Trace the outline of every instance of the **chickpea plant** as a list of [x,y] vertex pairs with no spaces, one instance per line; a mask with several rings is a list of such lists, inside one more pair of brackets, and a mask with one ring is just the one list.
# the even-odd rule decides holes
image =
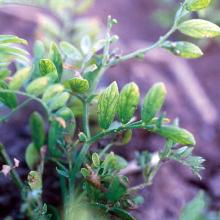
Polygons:
[[[175,160],[190,168],[194,174],[200,177],[200,172],[203,168],[204,159],[192,154],[196,142],[193,135],[185,129],[180,127],[177,120],[172,121],[160,112],[167,94],[165,85],[161,82],[154,84],[146,94],[141,107],[141,115],[139,121],[134,116],[140,101],[140,94],[138,86],[133,82],[127,84],[119,91],[117,83],[113,82],[102,91],[97,91],[97,86],[104,73],[111,67],[133,58],[143,58],[146,53],[155,48],[164,48],[178,56],[185,58],[198,58],[203,54],[199,47],[190,42],[182,41],[173,42],[168,39],[177,30],[190,37],[197,38],[212,38],[220,35],[220,27],[208,21],[199,19],[189,19],[192,12],[200,10],[209,6],[211,0],[187,0],[181,3],[175,17],[173,25],[170,30],[155,43],[149,47],[140,49],[125,55],[115,55],[111,50],[111,44],[118,40],[117,36],[111,34],[111,28],[118,22],[109,16],[105,38],[93,43],[87,35],[83,37],[78,47],[62,40],[58,45],[52,41],[49,51],[44,48],[44,44],[40,42],[35,46],[33,61],[29,61],[28,53],[16,45],[26,43],[26,41],[15,36],[7,35],[0,35],[0,97],[1,107],[4,111],[0,118],[1,123],[6,122],[12,115],[32,101],[38,102],[45,111],[44,118],[37,110],[31,114],[29,121],[32,141],[26,148],[25,156],[26,162],[30,170],[26,181],[22,180],[18,173],[19,161],[15,160],[13,164],[7,153],[7,146],[0,145],[0,151],[4,164],[1,172],[5,175],[10,175],[20,190],[22,200],[21,217],[31,219],[88,219],[108,219],[111,215],[116,219],[130,220],[135,219],[128,211],[136,207],[141,201],[137,195],[138,191],[150,185],[159,168],[167,161]],[[134,129],[140,129],[157,134],[165,139],[165,144],[162,150],[152,154],[145,152],[139,153],[137,160],[140,167],[143,172],[143,183],[136,186],[130,187],[128,177],[122,173],[128,164],[127,160],[110,151],[113,145],[125,145],[131,140]],[[44,178],[50,175],[44,168],[47,162],[52,162],[59,178],[63,204],[63,211],[45,203],[42,199]],[[71,212],[68,208],[69,201],[79,201],[80,205],[93,212],[87,218]],[[90,118],[95,105],[99,131],[92,126]],[[8,65],[16,59],[17,72],[11,75]],[[100,142],[102,148],[95,151],[91,147]],[[81,104],[82,109],[76,120],[74,114]],[[22,102],[19,96],[24,98]]]

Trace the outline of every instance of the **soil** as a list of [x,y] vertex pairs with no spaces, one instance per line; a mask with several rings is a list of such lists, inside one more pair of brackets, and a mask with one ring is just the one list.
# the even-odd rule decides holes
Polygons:
[[[159,81],[164,81],[168,88],[168,97],[166,105],[164,109],[171,118],[179,117],[182,126],[187,128],[195,134],[197,141],[197,145],[195,153],[202,156],[206,159],[205,170],[201,181],[195,177],[185,168],[173,162],[169,163],[162,167],[156,177],[152,186],[142,191],[142,194],[145,198],[145,202],[138,210],[134,211],[134,215],[139,219],[160,220],[177,220],[180,210],[186,202],[190,200],[200,188],[205,190],[211,198],[211,209],[220,209],[220,192],[219,188],[220,174],[220,162],[219,158],[220,152],[220,101],[220,68],[218,64],[220,53],[219,41],[212,41],[204,48],[205,56],[199,60],[187,61],[183,64],[193,73],[196,81],[204,91],[207,99],[206,105],[202,104],[203,96],[194,96],[199,103],[197,106],[189,95],[191,90],[193,95],[198,94],[195,91],[194,81],[186,80],[188,87],[185,87],[184,80],[179,80],[181,74],[169,65],[176,66],[182,61],[161,50],[152,53],[143,61],[134,60],[127,62],[109,70],[101,84],[109,84],[112,80],[117,80],[120,86],[131,81],[135,81],[140,87],[142,94],[144,94],[152,83]],[[91,16],[98,17],[104,24],[109,14],[118,19],[119,24],[115,26],[114,31],[120,38],[120,47],[126,52],[154,41],[166,31],[152,20],[152,11],[159,7],[156,3],[148,0],[131,1],[125,0],[113,0],[109,1],[97,0],[95,5],[89,12],[87,16]],[[25,148],[29,142],[29,131],[27,127],[27,121],[26,116],[33,110],[29,108],[24,112],[18,114],[9,122],[0,127],[0,141],[3,142],[9,151],[11,158],[15,157],[21,160],[20,171],[24,179],[27,173],[27,169],[22,157]],[[0,202],[1,218],[10,214],[16,218],[19,207],[18,198],[18,193],[9,179],[0,177]],[[35,27],[33,23],[29,21],[24,22],[17,19],[0,11],[0,21],[1,33],[13,33],[25,38],[31,42],[33,41]],[[156,151],[162,144],[161,140],[143,132],[136,132],[133,140],[129,145],[118,150],[118,152],[130,160],[134,159],[134,151],[139,150]],[[55,190],[57,190],[57,183],[53,181],[53,177],[48,177],[45,187],[49,187],[49,194],[45,195],[45,199],[55,204],[59,204],[59,197]],[[137,175],[132,178],[132,185],[141,180],[141,176]],[[181,68],[184,75],[186,70]]]

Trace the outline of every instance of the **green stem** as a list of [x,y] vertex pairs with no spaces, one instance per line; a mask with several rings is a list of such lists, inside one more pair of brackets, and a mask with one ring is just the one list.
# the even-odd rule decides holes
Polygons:
[[143,123],[141,122],[143,121],[137,121],[139,122],[135,122],[130,124],[125,125],[115,129],[107,130],[100,132],[87,141],[90,145],[96,142],[102,138],[109,135],[113,134],[130,129],[140,129],[138,128],[146,129],[150,131],[152,131],[155,127],[155,125],[151,124],[153,125],[147,125]]
[[[104,61],[102,66],[98,74],[97,75],[94,85],[94,89],[95,89],[99,82],[102,76],[105,72],[107,70],[111,67],[118,64],[137,57],[145,55],[148,52],[154,49],[161,47],[166,40],[177,30],[179,22],[184,15],[185,15],[184,12],[185,3],[182,3],[177,13],[176,14],[174,22],[171,28],[166,34],[161,37],[152,45],[148,47],[141,49],[139,49],[135,51],[122,56],[117,59],[113,60],[110,62],[106,61],[107,55],[106,57],[107,51],[109,54],[109,45],[110,47],[108,40],[107,43],[104,48],[103,61]],[[108,39],[109,32],[107,30],[106,38]]]
[[146,125],[141,121],[137,121],[139,122],[133,122],[133,123],[122,126],[116,129],[107,130],[99,133],[91,138],[86,142],[84,144],[78,156],[74,166],[72,170],[71,177],[71,185],[74,185],[75,179],[78,172],[82,165],[85,160],[85,158],[91,145],[99,140],[105,136],[109,135],[130,129],[140,128],[147,129],[152,131],[155,127],[155,125]]
[[34,100],[41,104],[42,106],[45,110],[48,116],[50,115],[50,113],[46,105],[41,99],[29,94],[25,93],[26,92],[16,91],[5,89],[1,89],[1,93],[10,93],[23,96],[29,98],[30,100]]
[[128,192],[131,193],[138,192],[136,191],[142,190],[148,186],[152,185],[153,180],[162,163],[163,162],[159,162],[156,166],[152,167],[152,169],[147,178],[145,182],[133,187],[129,188]]
[[[69,175],[71,175],[72,171],[72,149],[69,145],[67,148],[67,159],[68,163]],[[72,181],[71,183],[71,179],[69,176],[68,181],[69,185],[69,189],[71,192],[71,187]]]
[[99,156],[101,159],[105,154],[106,152],[110,150],[110,149],[113,145],[113,143],[108,144],[100,153]]
[[[19,189],[21,191],[23,188],[23,184],[16,170],[14,169],[13,168],[10,172],[12,178],[14,182]],[[9,157],[9,156],[6,151],[3,145],[1,143],[0,145],[0,154],[2,157],[4,161],[8,166],[13,167],[13,165]]]
[[74,187],[76,176],[84,161],[87,153],[89,149],[90,145],[89,143],[85,143],[82,148],[75,162],[75,164],[70,175],[71,185],[71,186],[74,190]]
[[[60,175],[58,175],[59,177],[60,185],[61,193],[63,201],[64,202],[65,202],[68,194],[67,191],[67,189],[65,177],[64,177]],[[55,158],[52,158],[51,156],[50,160],[54,162],[56,165],[62,169],[65,169],[63,170],[67,171],[67,168],[60,162]]]
[[67,191],[66,182],[65,177],[64,177],[60,175],[59,176],[60,187],[63,203],[64,205],[68,194]]
[[161,47],[164,42],[175,32],[177,27],[176,26],[176,22],[172,27],[165,35],[161,37],[152,45],[146,48],[140,49],[125,55],[115,60],[114,60],[110,63],[109,63],[108,67],[110,67],[118,64],[124,62],[133,58],[136,58],[143,54],[144,55],[148,52],[154,49]]
[[4,122],[7,121],[8,117],[9,118],[18,111],[22,108],[26,106],[32,99],[30,98],[26,100],[21,104],[14,109],[8,114],[0,118],[0,122]]
[[89,108],[89,103],[87,101],[83,101],[83,115],[82,119],[83,123],[83,130],[87,137],[88,138],[92,137],[91,136],[90,134],[89,123],[89,110],[88,112]]

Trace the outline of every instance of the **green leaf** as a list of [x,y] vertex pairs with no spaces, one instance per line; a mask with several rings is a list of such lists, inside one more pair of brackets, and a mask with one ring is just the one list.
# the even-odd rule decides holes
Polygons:
[[11,43],[23,44],[27,44],[27,41],[14,35],[0,35],[0,44]]
[[196,143],[194,136],[188,131],[185,129],[180,128],[175,126],[167,125],[162,125],[161,127],[156,129],[156,132],[162,136],[166,138],[170,139],[176,143],[178,143],[184,145],[195,145]]
[[7,106],[8,107],[12,109],[17,107],[17,100],[16,96],[13,92],[9,91],[8,92],[6,91],[1,91],[2,90],[7,90],[9,89],[7,84],[3,81],[0,81],[0,98],[0,102]]
[[164,84],[162,83],[155,83],[150,89],[146,95],[144,99],[143,108],[142,106],[141,115],[142,121],[146,123],[150,122],[160,110],[163,104],[164,104],[166,93],[166,88]]
[[34,59],[33,61],[34,63],[33,68],[33,72],[32,74],[33,78],[36,78],[40,76],[39,64],[40,60],[44,58],[45,56],[45,52],[46,50],[44,45],[42,41],[37,40],[34,44],[33,49],[33,55]]
[[123,143],[124,145],[129,143],[131,141],[132,137],[132,130],[130,129],[128,130],[126,130],[123,135],[122,139],[121,143],[122,141],[122,145]]
[[40,77],[34,80],[28,85],[26,89],[27,93],[37,96],[38,96],[44,93],[44,92],[49,85],[52,81],[52,79],[48,76],[42,76],[44,77]]
[[59,169],[56,167],[56,170],[58,174],[64,177],[69,178],[69,174],[68,171]]
[[10,75],[10,71],[7,69],[1,69],[0,72],[0,80],[3,80]]
[[102,162],[102,166],[104,170],[103,173],[104,171],[104,173],[108,171],[119,171],[127,166],[127,161],[123,158],[111,152],[112,153],[107,154],[105,159],[103,163]]
[[201,57],[203,54],[203,53],[199,47],[194,44],[193,44],[189,42],[182,41],[174,42],[167,41],[163,44],[163,48],[165,48],[172,52],[174,54],[181,57],[189,59],[192,59]]
[[198,176],[201,180],[201,176],[200,173],[204,168],[203,164],[205,161],[206,160],[199,156],[194,156],[192,153],[193,147],[183,146],[185,147],[177,148],[179,149],[174,149],[173,148],[172,153],[169,157],[169,159],[171,159],[183,164],[184,165],[190,168],[193,173],[194,174]]
[[211,1],[212,0],[187,0],[186,3],[186,9],[190,11],[196,11],[207,8],[210,5]]
[[87,140],[87,136],[82,132],[81,131],[78,135],[79,140],[82,142],[86,142]]
[[89,170],[85,168],[81,168],[81,173],[85,179],[86,178],[90,175],[90,174]]
[[58,75],[56,67],[52,61],[48,59],[41,59],[39,65],[40,75],[43,76],[50,76],[55,82],[58,78]]
[[116,162],[115,167],[116,170],[121,170],[127,167],[128,166],[128,162],[122,157],[118,155],[115,155]]
[[61,126],[57,121],[53,120],[50,124],[48,135],[48,149],[51,155],[55,157],[58,157],[62,155],[60,151],[57,147],[57,142],[59,139],[62,133],[63,129]]
[[39,152],[32,142],[31,145],[30,143],[26,149],[25,154],[25,160],[27,164],[30,169],[33,169],[38,162],[39,162],[40,158]]
[[127,189],[123,182],[122,181],[119,176],[115,176],[112,181],[109,187],[107,192],[105,194],[106,198],[111,202],[116,202],[121,199],[121,197],[125,195],[127,191]]
[[75,117],[74,116],[73,112],[70,108],[66,107],[63,107],[57,111],[56,114],[57,115],[62,118],[66,121],[71,119]]
[[180,216],[180,220],[198,220],[201,216],[203,213],[205,206],[205,197],[203,192],[199,192],[195,198],[187,204],[186,205],[183,209]]
[[73,60],[79,61],[83,59],[81,58],[83,58],[81,53],[80,52],[76,47],[71,44],[67,43],[69,42],[62,41],[60,44],[61,49],[65,55],[69,58]]
[[100,159],[98,154],[97,153],[93,153],[92,156],[92,160],[93,164],[95,167],[99,167],[100,165]]
[[108,211],[111,213],[112,213],[120,218],[120,219],[125,220],[137,220],[132,216],[128,213],[128,212],[123,209],[114,207],[115,208],[112,208]]
[[205,20],[199,19],[191,19],[193,20],[188,20],[180,24],[178,28],[183,34],[196,38],[211,38],[215,37],[220,36],[220,27],[215,24]]
[[55,85],[48,86],[43,95],[42,100],[46,102],[47,102],[56,95],[62,93],[64,90],[64,86],[60,84],[53,84]]
[[70,96],[71,95],[67,92],[62,92],[64,93],[57,94],[52,98],[49,100],[47,104],[48,104],[48,107],[51,111],[54,110],[58,109],[66,105],[67,102]]
[[12,90],[19,90],[24,83],[29,79],[31,72],[31,67],[26,67],[16,72],[9,84],[9,88]]
[[136,110],[139,100],[140,95],[138,86],[134,83],[133,82],[124,86],[120,94],[118,102],[118,110],[117,110],[120,121],[125,124],[128,123],[133,116]]
[[119,95],[117,83],[115,82],[114,82],[109,86],[108,86],[100,96],[98,102],[98,118],[99,124],[101,128],[105,129],[109,128],[109,127],[114,119],[116,113]]
[[50,47],[50,57],[56,68],[58,73],[59,79],[61,79],[63,71],[63,62],[61,54],[56,44],[54,43],[52,43]]
[[8,45],[0,45],[0,55],[1,53],[12,57],[15,59],[17,59],[24,62],[28,62],[29,61],[27,57],[29,54],[28,52],[20,48],[14,46]]
[[31,173],[30,171],[27,178],[28,182],[28,183],[32,190],[41,190],[42,188],[42,177],[40,173],[36,171],[31,171]]
[[40,148],[44,145],[45,137],[44,119],[42,117],[38,112],[33,112],[30,117],[29,124],[31,129],[32,139],[35,146],[38,151],[40,151]]
[[74,77],[74,78],[64,81],[64,86],[67,88],[71,89],[73,93],[74,92],[79,93],[83,93],[87,91],[88,91],[89,87],[89,82],[87,80],[80,77]]

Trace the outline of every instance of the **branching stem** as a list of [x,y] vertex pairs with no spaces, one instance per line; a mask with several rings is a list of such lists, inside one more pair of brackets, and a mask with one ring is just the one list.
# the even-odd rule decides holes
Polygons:
[[[41,99],[34,96],[26,93],[24,92],[19,91],[15,91],[7,89],[1,89],[1,93],[10,93],[23,96],[28,98],[29,101],[28,102],[32,100],[34,100],[41,104],[42,106],[45,110],[49,118],[50,114],[50,113],[46,105]],[[19,106],[14,110],[16,111],[20,109],[20,107]],[[23,102],[20,106],[23,107]],[[0,121],[2,121],[1,118]],[[27,104],[26,102],[25,105]]]

